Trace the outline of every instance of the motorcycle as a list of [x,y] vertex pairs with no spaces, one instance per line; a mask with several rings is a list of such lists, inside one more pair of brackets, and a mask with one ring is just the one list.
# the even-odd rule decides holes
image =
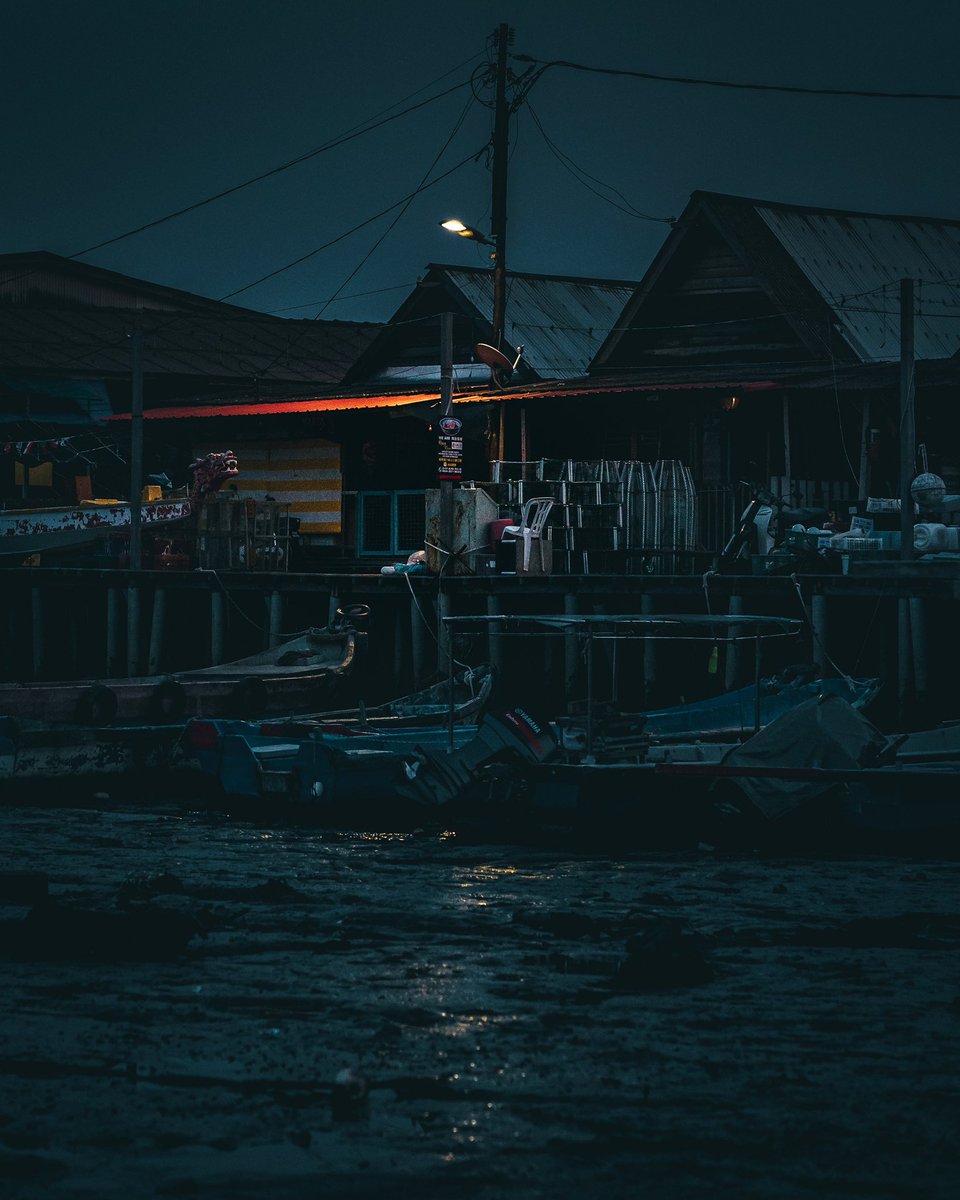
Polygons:
[[717,566],[719,570],[730,569],[740,560],[755,555],[776,559],[782,557],[782,562],[768,562],[768,571],[792,570],[806,560],[815,557],[818,548],[810,543],[791,546],[786,545],[788,533],[821,529],[830,515],[826,509],[809,507],[799,508],[788,507],[786,500],[757,484],[741,481],[742,485],[750,489],[749,498],[729,539],[720,553]]

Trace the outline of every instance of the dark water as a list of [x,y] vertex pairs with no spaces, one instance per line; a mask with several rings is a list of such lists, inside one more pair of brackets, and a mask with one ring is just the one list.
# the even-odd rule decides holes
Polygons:
[[[50,1197],[502,1197],[953,1197],[959,1188],[960,880],[956,863],[886,858],[806,859],[680,855],[588,855],[496,845],[462,845],[453,836],[341,836],[255,824],[153,805],[150,810],[10,807],[0,810],[6,869],[47,872],[54,909],[26,927],[24,903],[0,904],[4,921],[0,1128],[0,1194],[35,1199]],[[345,1067],[365,1077],[367,1101],[351,1104],[334,1082]]]

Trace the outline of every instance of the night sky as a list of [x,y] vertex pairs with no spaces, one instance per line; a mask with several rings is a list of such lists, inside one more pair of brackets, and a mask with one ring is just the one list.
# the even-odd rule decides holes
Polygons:
[[[8,0],[2,7],[4,121],[0,123],[5,181],[0,194],[4,253],[43,249],[68,256],[277,167],[357,127],[464,83],[491,54],[488,37],[503,20],[515,29],[514,53],[607,67],[747,82],[893,91],[960,92],[956,60],[960,7],[951,0],[892,3],[864,0],[811,0],[803,5],[754,0],[646,0],[643,4],[555,0],[445,5],[420,1],[334,5],[315,0]],[[639,279],[669,230],[658,218],[676,216],[696,188],[825,207],[960,218],[957,137],[960,102],[799,96],[661,83],[552,68],[534,85],[511,127],[507,264],[510,269]],[[451,214],[489,230],[491,179],[483,154],[415,198],[390,230],[399,207],[265,283],[237,290],[341,236],[482,149],[489,139],[493,113],[462,86],[419,110],[199,210],[81,257],[87,262],[203,294],[290,316],[387,320],[430,261],[485,265],[485,250],[442,231],[437,222]]]

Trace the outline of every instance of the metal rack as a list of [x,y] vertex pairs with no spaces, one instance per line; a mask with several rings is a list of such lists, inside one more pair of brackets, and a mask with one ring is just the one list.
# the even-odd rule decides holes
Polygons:
[[199,512],[197,532],[197,560],[199,567],[207,569],[282,571],[289,570],[293,537],[293,524],[287,503],[241,498],[230,494],[208,499]]

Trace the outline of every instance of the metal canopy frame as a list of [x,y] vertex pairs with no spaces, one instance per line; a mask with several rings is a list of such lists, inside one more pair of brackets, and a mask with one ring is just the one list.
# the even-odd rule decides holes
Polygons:
[[595,640],[653,639],[722,642],[729,644],[750,640],[754,642],[754,718],[755,732],[759,732],[761,723],[761,646],[764,639],[796,636],[805,625],[798,619],[746,614],[642,614],[492,614],[442,617],[442,621],[449,631],[447,638],[449,691],[449,748],[453,748],[454,702],[454,640],[451,634],[455,628],[496,627],[499,635],[523,638],[576,635],[585,642],[587,690],[587,753],[592,752],[593,736],[592,647]]

